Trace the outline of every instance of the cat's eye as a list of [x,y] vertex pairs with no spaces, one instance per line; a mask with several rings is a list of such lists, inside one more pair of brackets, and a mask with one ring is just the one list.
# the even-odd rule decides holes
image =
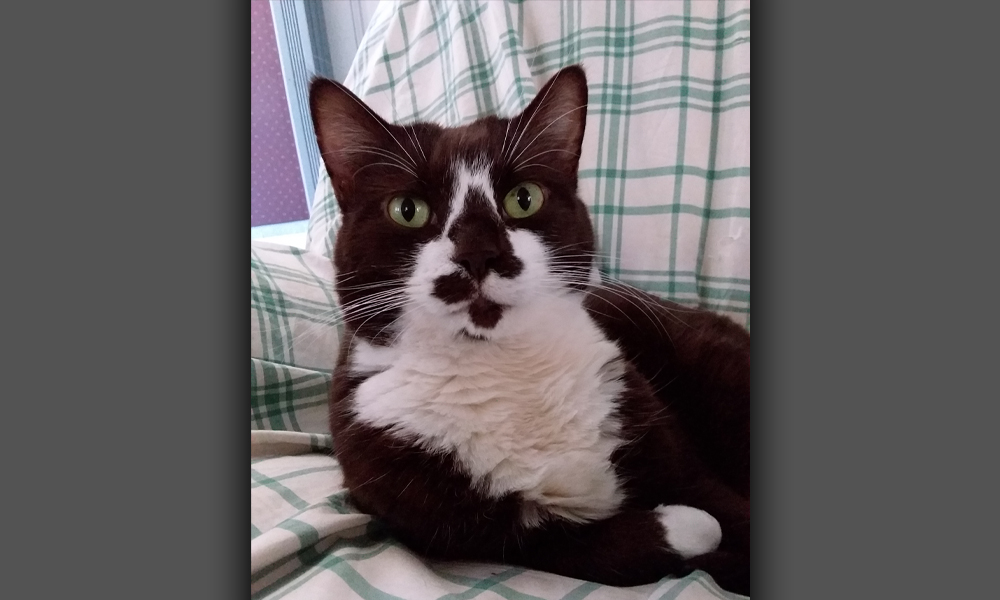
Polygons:
[[422,227],[428,222],[430,215],[430,209],[425,201],[411,196],[396,196],[390,201],[388,207],[388,213],[390,218],[395,222],[406,227],[417,228]]
[[504,208],[508,215],[517,219],[529,217],[534,214],[540,209],[544,199],[543,194],[539,186],[533,183],[525,182],[514,187],[506,196],[504,200]]

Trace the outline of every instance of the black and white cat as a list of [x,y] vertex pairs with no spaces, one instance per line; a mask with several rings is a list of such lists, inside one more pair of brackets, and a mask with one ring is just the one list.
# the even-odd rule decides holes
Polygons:
[[750,582],[749,520],[750,340],[747,331],[721,316],[660,301],[623,284],[601,280],[596,267],[594,236],[587,210],[577,195],[577,171],[585,127],[587,88],[582,68],[560,70],[521,114],[508,120],[490,116],[454,129],[423,122],[403,127],[386,122],[343,86],[320,78],[312,83],[310,101],[318,141],[343,217],[335,248],[336,283],[346,327],[333,381],[330,416],[335,450],[354,504],[380,519],[405,544],[431,557],[507,562],[612,585],[635,585],[701,568],[730,590],[748,594]]

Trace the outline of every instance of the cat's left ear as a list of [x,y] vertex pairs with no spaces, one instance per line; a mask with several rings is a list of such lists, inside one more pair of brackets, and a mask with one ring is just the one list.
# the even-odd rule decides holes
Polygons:
[[408,160],[412,161],[410,151],[400,145],[409,141],[400,128],[385,121],[360,99],[344,86],[333,81],[316,77],[310,84],[310,106],[312,119],[321,156],[342,209],[354,191],[356,175],[366,165],[371,163],[378,152],[389,152],[380,148],[394,149],[398,143],[406,158],[398,158],[401,162]]
[[561,70],[548,81],[521,115],[513,118],[519,123],[526,123],[524,133],[509,154],[513,166],[544,153],[545,164],[560,168],[575,175],[581,153],[586,121],[588,94],[586,76],[581,66],[575,65]]

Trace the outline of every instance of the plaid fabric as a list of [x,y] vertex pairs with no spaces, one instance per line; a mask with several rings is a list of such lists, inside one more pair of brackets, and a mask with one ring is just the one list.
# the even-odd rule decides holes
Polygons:
[[251,244],[251,429],[288,431],[328,434],[327,411],[328,391],[340,339],[339,316],[333,286],[333,268],[330,259],[300,249],[256,241]]
[[[625,2],[383,2],[376,11],[345,84],[385,118],[402,123],[423,120],[458,126],[490,113],[514,115],[524,108],[547,79],[562,67],[582,62],[590,83],[588,121],[580,169],[580,195],[589,207],[607,275],[677,302],[723,312],[749,328],[750,302],[750,0]],[[309,249],[331,256],[337,208],[328,176],[323,170],[315,193],[309,229]]]
[[[677,1],[665,2],[382,2],[377,9],[346,83],[379,113],[396,122],[428,120],[448,125],[464,124],[488,113],[511,115],[521,111],[556,70],[582,62],[590,80],[590,102],[579,193],[590,208],[607,275],[679,302],[721,311],[749,327],[749,1]],[[314,196],[307,251],[260,242],[251,242],[251,594],[253,598],[471,599],[552,600],[741,598],[720,590],[704,572],[634,588],[615,588],[520,568],[483,564],[436,563],[416,556],[384,534],[377,523],[348,503],[326,423],[326,396],[340,338],[330,258],[336,233],[337,209],[327,174],[322,172]]]
[[251,488],[251,595],[254,600],[288,598],[391,600],[461,600],[465,599],[498,600],[668,600],[738,599],[743,597],[723,591],[708,577],[698,571],[688,576],[630,588],[616,588],[521,568],[491,564],[428,561],[414,554],[385,534],[377,522],[353,508],[348,502],[339,467],[328,451],[316,452],[317,436],[288,432],[252,431]]

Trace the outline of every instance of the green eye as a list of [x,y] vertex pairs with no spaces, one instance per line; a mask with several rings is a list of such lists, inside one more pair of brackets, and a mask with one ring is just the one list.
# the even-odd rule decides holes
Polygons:
[[504,206],[505,210],[511,217],[519,219],[528,217],[536,213],[540,208],[543,202],[543,195],[539,186],[533,183],[525,182],[514,187],[506,196],[504,200]]
[[430,215],[430,211],[426,202],[418,198],[407,196],[397,196],[390,201],[388,207],[388,213],[390,218],[395,222],[406,227],[417,228],[424,226],[428,222]]

